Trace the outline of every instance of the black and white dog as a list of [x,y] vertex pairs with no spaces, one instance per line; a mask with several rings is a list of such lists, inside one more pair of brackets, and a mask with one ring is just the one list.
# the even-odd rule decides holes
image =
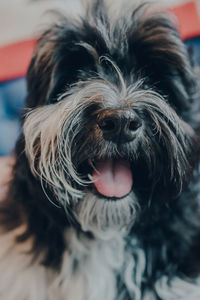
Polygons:
[[16,162],[13,172],[13,177],[7,197],[0,207],[1,234],[0,239],[0,300],[7,300],[171,300],[200,300],[200,224],[199,143],[200,107],[197,81],[186,50],[173,23],[168,16],[149,13],[145,5],[118,17],[109,14],[102,1],[96,1],[88,10],[86,17],[72,22],[60,14],[58,22],[43,34],[38,42],[28,73],[27,113],[23,121],[23,132],[16,146]]

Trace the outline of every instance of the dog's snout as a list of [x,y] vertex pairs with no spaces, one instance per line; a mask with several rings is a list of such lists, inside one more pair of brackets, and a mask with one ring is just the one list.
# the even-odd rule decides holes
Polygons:
[[103,134],[103,137],[107,140],[109,140],[115,142],[119,142],[123,143],[132,141],[135,137],[136,135],[136,131],[140,128],[142,124],[141,120],[137,114],[133,111],[125,110],[111,110],[113,111],[108,110],[101,113],[98,117],[97,123]]

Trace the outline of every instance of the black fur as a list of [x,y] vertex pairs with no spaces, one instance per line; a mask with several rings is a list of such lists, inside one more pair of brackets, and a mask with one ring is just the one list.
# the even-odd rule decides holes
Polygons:
[[[57,103],[60,96],[80,80],[83,87],[86,80],[106,80],[115,85],[119,85],[119,79],[108,61],[97,62],[94,56],[79,43],[86,43],[94,47],[99,56],[109,57],[119,68],[127,85],[131,85],[141,80],[140,91],[153,90],[160,94],[166,102],[178,115],[193,131],[192,135],[186,127],[182,128],[183,136],[176,136],[187,158],[187,164],[179,157],[181,165],[175,167],[176,163],[173,156],[173,147],[168,145],[168,137],[160,138],[158,134],[152,135],[151,121],[149,116],[139,107],[137,112],[145,123],[150,125],[147,134],[151,135],[151,142],[154,148],[154,168],[145,157],[145,151],[140,144],[137,149],[141,154],[139,158],[133,165],[134,191],[138,197],[141,210],[130,233],[137,236],[146,254],[147,260],[151,259],[152,270],[146,269],[144,287],[151,287],[160,276],[165,274],[171,278],[176,275],[184,274],[191,278],[200,275],[200,229],[199,136],[199,93],[195,76],[185,47],[179,36],[177,29],[169,19],[163,15],[146,15],[144,7],[140,7],[133,13],[128,22],[120,20],[116,24],[111,36],[107,35],[111,43],[106,43],[105,38],[99,30],[97,25],[84,20],[77,24],[71,23],[61,15],[60,22],[45,32],[39,40],[27,75],[28,87],[27,108],[31,109],[42,106]],[[40,180],[32,175],[24,149],[24,137],[22,133],[16,147],[16,154],[17,160],[14,170],[14,178],[11,184],[6,203],[1,204],[0,216],[3,224],[7,230],[14,228],[26,218],[28,223],[28,230],[19,238],[19,242],[33,235],[35,239],[35,246],[33,250],[36,254],[45,248],[47,258],[42,263],[48,266],[59,268],[64,250],[67,246],[64,241],[63,233],[69,226],[76,226],[77,230],[81,230],[78,223],[73,220],[68,220],[64,208],[51,204],[42,190]],[[73,150],[73,161],[79,171],[83,176],[87,175],[88,166],[85,162],[88,157],[96,158],[104,147],[105,140],[99,147],[99,138],[98,133],[94,132],[94,117],[101,108],[96,104],[89,107],[81,114],[80,125],[84,129],[80,132]],[[109,18],[100,4],[93,7],[93,21],[99,19],[109,29]],[[126,145],[121,145],[118,150],[123,157],[127,154]],[[46,194],[58,204],[57,200],[49,187]],[[174,162],[173,179],[171,175],[169,158]],[[170,130],[176,134],[182,135],[173,128],[173,124],[169,124]],[[167,122],[163,112],[163,121]]]

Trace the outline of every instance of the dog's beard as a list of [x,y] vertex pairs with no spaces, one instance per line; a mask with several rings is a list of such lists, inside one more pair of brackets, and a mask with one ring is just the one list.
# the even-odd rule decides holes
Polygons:
[[81,226],[84,231],[89,231],[96,235],[96,236],[100,235],[101,237],[105,238],[114,231],[118,231],[125,232],[129,230],[132,226],[135,221],[139,207],[137,199],[133,192],[121,199],[110,200],[99,197],[90,192],[85,194],[84,199],[80,200],[75,210],[75,215]]
[[[81,164],[87,169],[89,160],[121,157],[129,160],[131,164],[138,161],[144,161],[149,173],[158,181],[163,176],[165,182],[174,182],[179,192],[191,167],[188,159],[192,141],[193,129],[183,122],[160,95],[150,90],[146,91],[141,88],[142,81],[126,89],[124,82],[121,86],[121,90],[110,83],[102,80],[92,80],[82,84],[80,83],[69,92],[61,96],[57,104],[50,105],[34,110],[28,114],[24,126],[24,131],[26,146],[26,152],[33,174],[40,176],[42,184],[47,183],[53,191],[59,202],[65,207],[67,212],[72,208],[77,220],[84,230],[103,231],[114,228],[118,230],[128,227],[135,222],[137,202],[134,192],[120,200],[114,201],[99,198],[91,191],[87,193],[88,187],[92,185],[87,173],[79,174],[78,169]],[[124,101],[124,105],[130,107],[136,111],[144,123],[143,129],[133,142],[119,147],[115,144],[104,141],[99,134],[97,127],[90,127],[93,135],[86,136],[84,132],[90,121],[84,117],[84,113],[92,108],[106,105],[107,101],[112,107]],[[166,171],[161,166],[164,160],[166,165]]]

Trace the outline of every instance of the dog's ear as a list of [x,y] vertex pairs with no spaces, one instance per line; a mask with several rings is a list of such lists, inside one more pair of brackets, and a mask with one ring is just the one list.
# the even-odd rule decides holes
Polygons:
[[75,82],[79,79],[79,72],[85,72],[85,74],[95,68],[94,58],[87,49],[79,44],[81,39],[81,30],[70,24],[66,19],[62,18],[62,25],[57,25],[53,26],[42,35],[38,42],[28,71],[27,78],[28,89],[27,106],[30,107],[35,107],[56,102],[60,94],[65,91]]
[[142,14],[138,18],[134,14],[133,18],[137,19],[137,25],[129,37],[129,46],[130,56],[132,52],[136,57],[142,70],[143,74],[155,88],[166,96],[168,100],[179,112],[183,112],[189,109],[194,97],[196,89],[196,83],[187,50],[179,35],[178,30],[175,24],[175,20],[169,15],[164,14],[154,15]]

